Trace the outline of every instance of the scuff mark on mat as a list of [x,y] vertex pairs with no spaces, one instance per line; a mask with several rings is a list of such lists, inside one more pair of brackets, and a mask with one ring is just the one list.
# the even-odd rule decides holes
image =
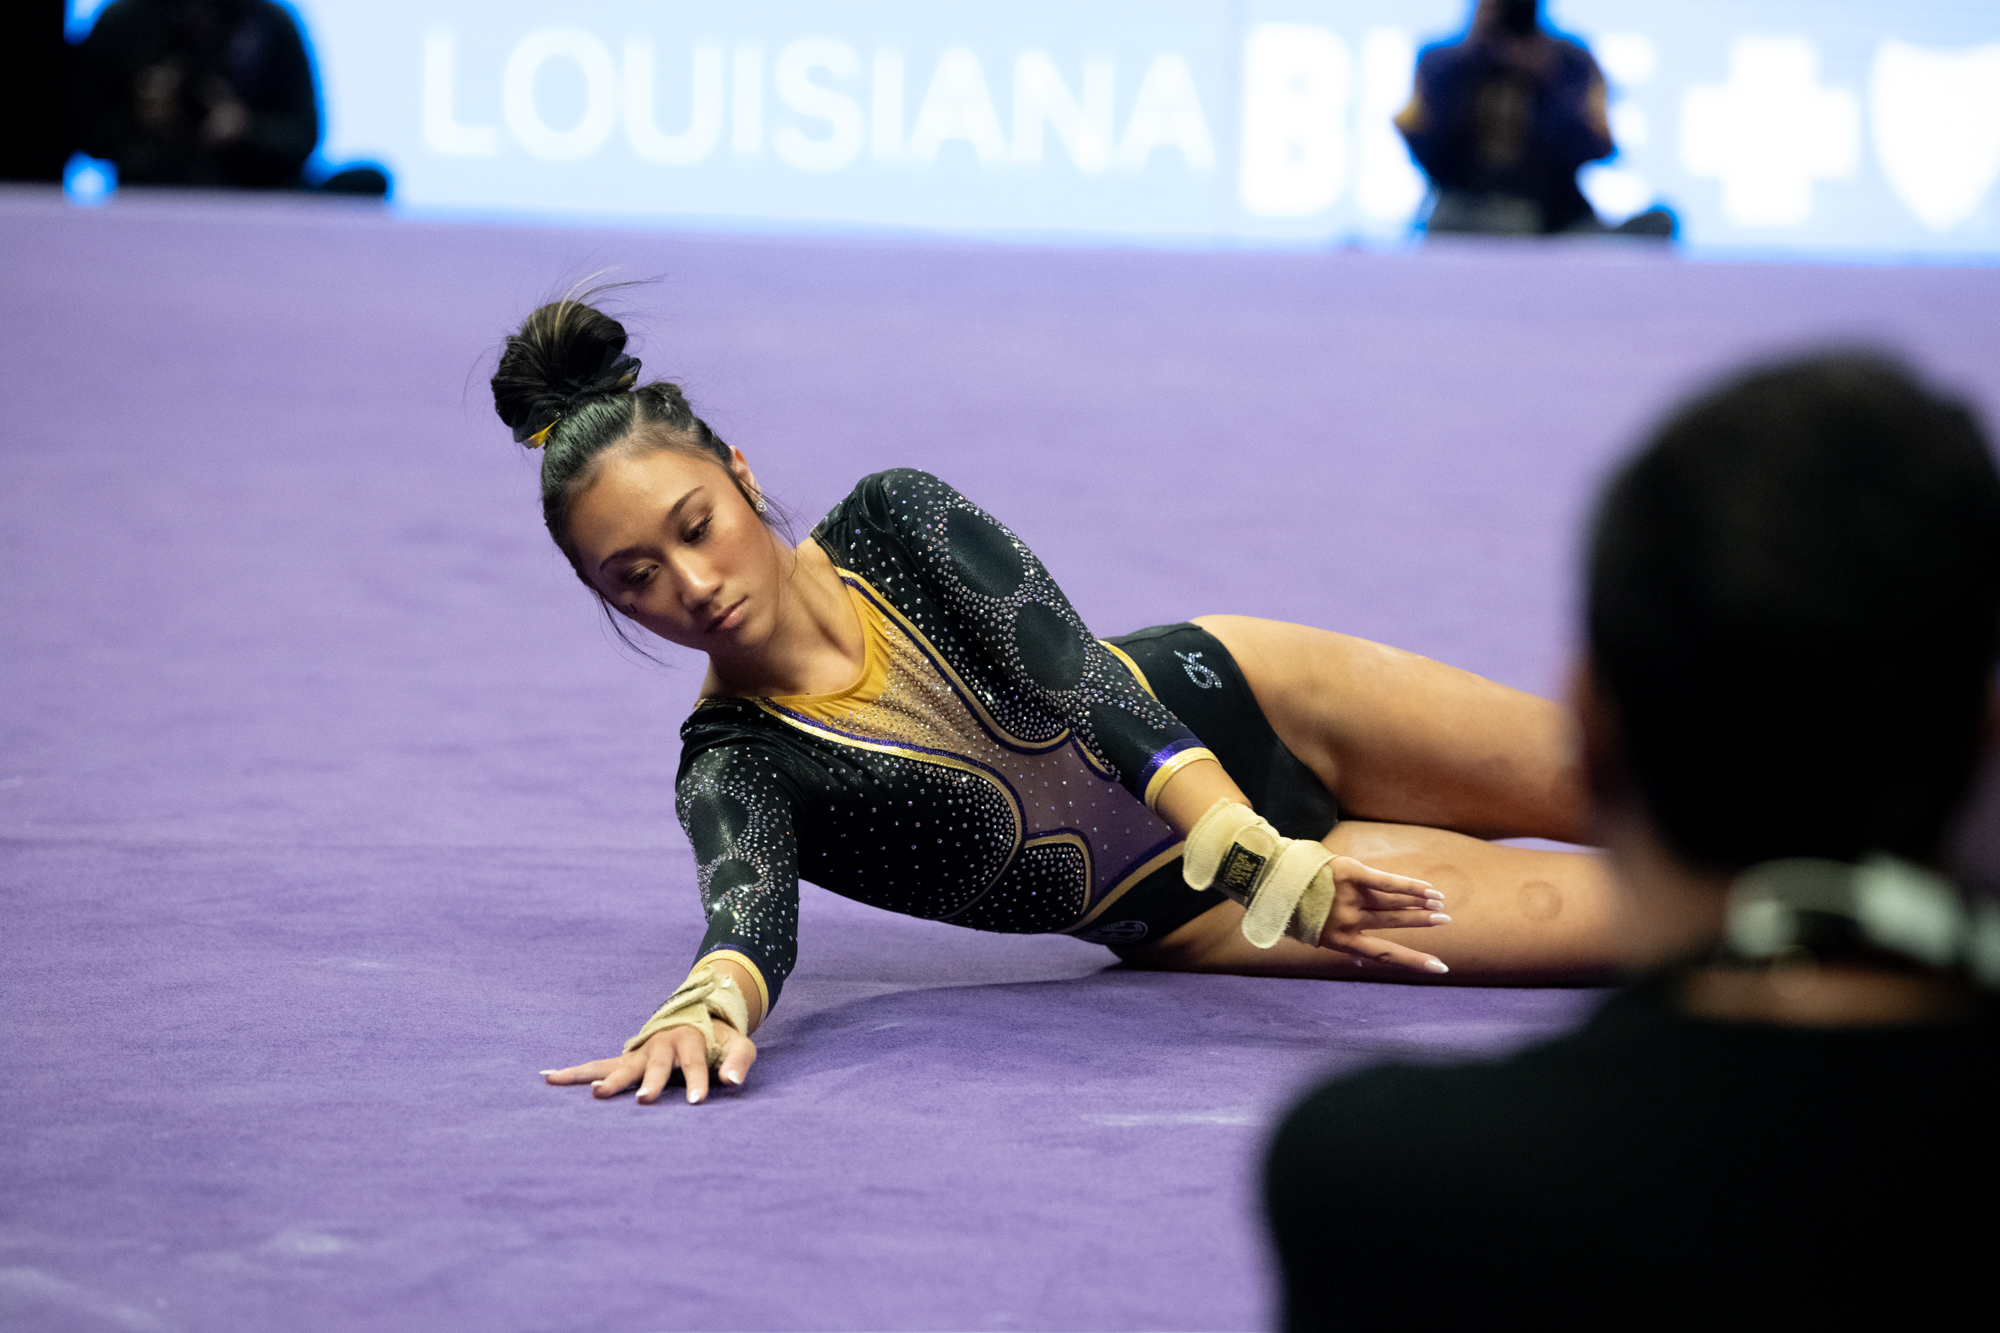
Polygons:
[[[174,1327],[146,1310],[109,1297],[61,1277],[31,1267],[0,1268],[0,1320],[17,1329],[54,1327],[59,1315],[62,1327],[79,1328],[95,1327],[139,1333],[173,1333]],[[78,1322],[78,1316],[91,1322],[87,1324]]]
[[1081,1117],[1087,1123],[1110,1127],[1136,1127],[1178,1125],[1249,1125],[1255,1123],[1255,1118],[1248,1109],[1225,1109],[1216,1111],[1193,1112],[1118,1114],[1087,1114]]

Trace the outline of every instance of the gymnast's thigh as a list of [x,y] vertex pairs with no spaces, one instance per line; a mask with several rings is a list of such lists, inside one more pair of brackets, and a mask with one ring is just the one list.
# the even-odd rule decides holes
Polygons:
[[1452,970],[1441,978],[1286,939],[1267,951],[1258,949],[1241,936],[1242,907],[1225,902],[1149,946],[1120,951],[1129,964],[1159,970],[1392,981],[1426,984],[1519,985],[1595,984],[1611,978],[1611,888],[1598,855],[1506,847],[1435,828],[1346,820],[1323,840],[1330,849],[1378,869],[1429,881],[1443,891],[1450,924],[1370,933],[1440,957]]
[[1221,642],[1237,663],[1267,720],[1285,745],[1322,779],[1349,817],[1457,830],[1482,838],[1529,836],[1576,842],[1587,839],[1584,792],[1566,708],[1418,655],[1326,630],[1249,617],[1209,616],[1194,622]]

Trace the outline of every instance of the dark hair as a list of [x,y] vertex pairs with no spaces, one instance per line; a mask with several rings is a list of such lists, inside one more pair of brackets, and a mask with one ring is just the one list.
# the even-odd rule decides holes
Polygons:
[[[692,410],[678,385],[662,380],[633,386],[641,363],[624,353],[628,336],[622,324],[588,303],[599,289],[539,306],[506,341],[491,383],[496,413],[513,429],[516,442],[530,443],[540,431],[542,505],[546,527],[580,579],[603,600],[582,566],[569,528],[570,510],[578,494],[593,480],[601,457],[620,445],[681,453],[731,467],[730,449]],[[754,504],[756,500],[732,474],[739,491]]]
[[1539,28],[1540,12],[1540,0],[1499,0],[1497,8],[1497,24],[1500,30],[1511,35],[1524,36],[1534,33]]
[[2000,476],[1969,410],[1928,390],[1898,365],[1867,355],[1831,355],[1755,370],[1683,406],[1608,484],[1595,520],[1588,566],[1588,637],[1594,668],[1620,726],[1625,770],[1669,847],[1692,863],[1724,873],[1785,856],[1854,860],[1876,850],[1934,862],[1972,783],[2000,635]]

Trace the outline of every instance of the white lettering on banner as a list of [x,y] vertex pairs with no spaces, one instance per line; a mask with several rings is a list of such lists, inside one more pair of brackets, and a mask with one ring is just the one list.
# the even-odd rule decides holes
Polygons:
[[734,85],[732,139],[732,149],[738,157],[752,157],[760,154],[763,147],[763,63],[762,47],[754,44],[742,44],[736,49],[734,63]]
[[1016,58],[1014,88],[1014,157],[1017,162],[1038,167],[1044,162],[1045,130],[1053,127],[1079,171],[1093,175],[1103,172],[1110,163],[1113,139],[1115,68],[1111,59],[1087,58],[1083,70],[1083,99],[1081,104],[1073,97],[1053,59],[1043,50],[1026,50]]
[[861,108],[852,97],[812,81],[813,71],[824,70],[836,80],[857,78],[861,69],[861,58],[851,46],[832,38],[818,37],[796,40],[781,50],[774,64],[774,92],[781,103],[803,116],[827,122],[827,136],[818,139],[791,125],[780,127],[773,136],[773,149],[781,160],[803,171],[833,171],[847,167],[860,155],[867,133]]
[[1650,123],[1642,108],[1633,103],[1622,101],[1608,107],[1608,121],[1614,143],[1621,149],[1637,149],[1645,146],[1650,138]]
[[676,135],[660,131],[655,115],[655,55],[652,41],[635,37],[625,43],[624,109],[627,137],[635,154],[646,162],[661,166],[688,166],[705,160],[719,142],[723,119],[723,50],[714,43],[697,44],[693,50],[688,129]]
[[1346,45],[1332,31],[1312,25],[1271,23],[1252,26],[1245,41],[1240,197],[1246,211],[1260,217],[1305,217],[1325,210],[1337,200],[1345,183],[1347,151],[1346,112],[1350,94],[1350,62]]
[[1629,33],[1604,33],[1592,39],[1590,48],[1603,73],[1613,86],[1631,87],[1650,80],[1658,66],[1657,47],[1648,35]]
[[[617,77],[612,58],[601,39],[578,29],[552,28],[531,32],[517,44],[507,59],[502,78],[503,115],[517,142],[532,156],[553,161],[572,161],[587,157],[603,145],[613,129],[618,114]],[[586,93],[584,108],[576,125],[565,131],[552,128],[541,118],[535,99],[535,78],[545,63],[559,57],[574,61],[583,73]]]
[[1615,224],[1632,217],[1655,199],[1655,192],[1646,177],[1630,166],[1630,152],[1646,147],[1651,139],[1650,122],[1643,108],[1629,98],[1632,89],[1650,80],[1658,66],[1657,48],[1650,36],[1633,33],[1604,33],[1592,39],[1591,49],[1607,82],[1609,126],[1617,151],[1614,164],[1597,163],[1584,166],[1578,176],[1578,185],[1601,220]]
[[1170,148],[1180,151],[1188,168],[1199,173],[1213,169],[1216,155],[1191,71],[1182,56],[1169,53],[1155,57],[1142,81],[1117,155],[1120,166],[1143,171],[1155,149]]
[[493,127],[461,125],[455,119],[455,55],[453,34],[447,29],[434,29],[426,35],[424,45],[424,74],[422,95],[424,142],[432,152],[445,156],[490,157],[497,153],[497,133]]
[[[959,45],[943,50],[905,135],[906,63],[899,48],[877,49],[869,69],[854,46],[830,36],[809,36],[780,47],[770,72],[771,92],[785,113],[767,136],[778,159],[794,169],[816,173],[845,170],[867,150],[878,163],[934,164],[947,144],[962,140],[983,169],[1045,166],[1052,131],[1081,175],[1099,176],[1113,166],[1143,172],[1157,150],[1174,150],[1196,174],[1214,169],[1217,156],[1193,73],[1178,53],[1156,54],[1139,83],[1122,138],[1117,135],[1116,64],[1104,55],[1084,58],[1076,85],[1045,49],[1024,49],[1014,58],[1011,138],[974,49]],[[647,36],[628,37],[617,62],[603,38],[582,29],[553,27],[528,32],[508,51],[500,77],[501,112],[512,137],[529,156],[552,162],[576,162],[599,152],[621,119],[634,157],[657,167],[687,167],[712,159],[728,122],[730,149],[740,159],[756,158],[767,149],[765,48],[745,40],[728,52],[715,40],[692,44],[684,95],[663,72],[656,42]],[[1266,98],[1249,150],[1266,156],[1246,168],[1246,198],[1285,217],[1319,211],[1339,193],[1346,166],[1347,53],[1339,38],[1322,29],[1266,24],[1273,33],[1306,33],[1305,55],[1285,54],[1274,102]],[[454,35],[438,28],[424,38],[424,142],[440,155],[494,156],[499,147],[495,128],[457,122]],[[551,62],[572,64],[581,78],[582,104],[573,124],[551,124],[537,91]]]
[[1720,178],[1722,213],[1737,226],[1781,228],[1801,225],[1811,217],[1813,181],[1851,177],[1858,167],[1861,108],[1852,90],[1818,85],[1816,48],[1804,38],[1741,38],[1731,48],[1727,84],[1690,87],[1682,99],[1680,153],[1683,166],[1692,175]]
[[949,140],[969,141],[981,166],[995,166],[1006,159],[1007,147],[978,57],[970,48],[952,47],[942,54],[912,128],[906,151],[909,157],[920,162],[935,162],[942,145]]
[[1357,202],[1363,215],[1373,220],[1406,223],[1427,194],[1427,183],[1410,158],[1407,147],[1394,124],[1394,117],[1409,100],[1414,86],[1415,46],[1409,33],[1389,26],[1370,29],[1360,43],[1361,79],[1356,118],[1358,169]]
[[872,103],[873,121],[872,156],[878,162],[893,162],[903,155],[903,143],[905,66],[902,51],[893,49],[876,51],[873,62]]
[[1878,48],[1871,75],[1870,101],[1874,145],[1889,183],[1910,212],[1932,231],[1947,231],[1972,216],[2000,174],[2000,44],[1949,52],[1933,52],[1892,40]]
[[1581,191],[1601,220],[1613,224],[1623,222],[1647,207],[1656,197],[1646,178],[1635,171],[1616,167],[1588,164],[1578,172],[1577,182]]

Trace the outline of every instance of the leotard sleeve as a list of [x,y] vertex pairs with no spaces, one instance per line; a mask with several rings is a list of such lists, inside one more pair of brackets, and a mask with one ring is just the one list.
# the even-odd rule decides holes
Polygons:
[[[1185,725],[1136,680],[1131,670],[1092,635],[1043,564],[1019,537],[944,481],[915,469],[899,469],[870,478],[858,491],[899,539],[919,581],[947,614],[953,636],[985,660],[1006,684],[1060,719],[1119,783],[1151,809],[1167,781],[1190,761],[1214,757]],[[983,700],[1008,722],[1006,698]],[[946,627],[919,626],[940,634]]]
[[708,925],[696,964],[720,955],[745,966],[755,975],[767,1015],[796,961],[799,902],[798,854],[795,837],[794,792],[768,749],[752,740],[710,737],[701,708],[682,730],[687,743],[676,785],[676,812],[695,853],[697,883]]

